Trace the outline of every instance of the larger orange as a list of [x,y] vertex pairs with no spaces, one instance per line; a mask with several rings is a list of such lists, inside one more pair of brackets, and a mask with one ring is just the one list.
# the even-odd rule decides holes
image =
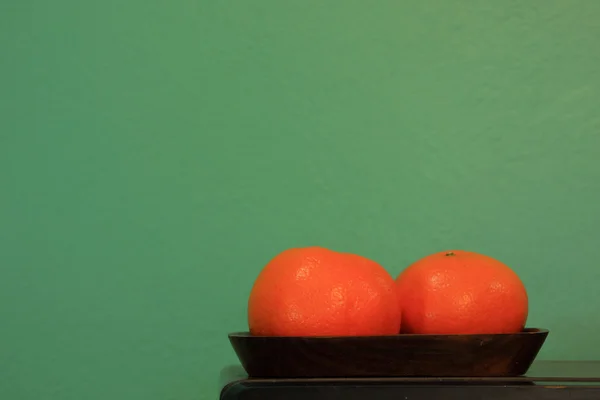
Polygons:
[[452,334],[513,333],[523,330],[528,314],[528,296],[524,285],[518,275],[510,267],[495,259],[479,253],[456,250],[436,253],[423,258],[406,268],[397,278],[398,292],[402,310],[402,331],[408,333],[433,334]]
[[358,255],[338,252],[319,247],[305,247],[285,250],[273,258],[261,271],[252,288],[248,305],[248,321],[251,334],[267,336],[317,336],[386,335],[399,333],[401,319],[395,282],[386,270],[376,262]]

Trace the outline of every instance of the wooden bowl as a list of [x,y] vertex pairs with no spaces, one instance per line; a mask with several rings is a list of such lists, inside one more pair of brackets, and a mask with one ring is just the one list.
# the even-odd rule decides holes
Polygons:
[[229,334],[229,339],[242,365],[251,378],[313,378],[388,377],[512,377],[525,374],[540,350],[548,334],[548,330],[531,328],[515,334],[433,335],[402,334],[389,336],[316,337],[277,337],[255,336],[245,332]]

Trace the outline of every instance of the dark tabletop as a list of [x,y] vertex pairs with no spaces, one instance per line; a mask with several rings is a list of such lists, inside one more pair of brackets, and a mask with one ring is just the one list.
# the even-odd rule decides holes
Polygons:
[[341,378],[281,379],[264,379],[248,378],[241,366],[232,366],[224,368],[221,373],[220,400],[355,400],[396,400],[400,399],[419,400],[483,400],[595,400],[600,399],[600,361],[535,361],[525,376],[496,378],[469,377],[369,378]]
[[379,382],[383,380],[387,382],[428,382],[437,381],[460,382],[470,381],[491,382],[537,382],[560,383],[565,382],[600,383],[600,361],[535,361],[525,376],[506,378],[472,378],[468,377],[458,378],[431,377],[389,378],[382,379],[378,378],[332,378],[322,379],[318,378],[306,379],[264,379],[248,378],[245,372],[241,366],[230,366],[223,369],[221,373],[221,388],[232,383],[245,381],[258,383],[297,382],[346,382],[350,380],[358,382]]

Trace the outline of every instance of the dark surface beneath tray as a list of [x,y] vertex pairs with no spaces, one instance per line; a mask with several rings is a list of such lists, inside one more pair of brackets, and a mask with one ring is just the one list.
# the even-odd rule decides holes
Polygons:
[[390,383],[437,383],[442,382],[491,384],[514,383],[530,383],[537,384],[558,385],[567,383],[572,384],[583,384],[600,385],[600,361],[535,361],[525,376],[511,377],[409,377],[385,378],[330,378],[324,379],[320,378],[302,379],[259,379],[249,378],[241,366],[230,366],[223,369],[221,373],[221,388],[236,382],[261,383],[269,383],[273,384],[282,383],[328,383],[336,384],[353,382],[358,383],[380,383],[384,381]]
[[536,361],[525,376],[496,378],[480,377],[447,377],[367,378],[256,379],[248,378],[241,366],[234,366],[223,369],[221,375],[220,400],[396,400],[400,399],[425,400],[479,400],[483,399],[490,400],[600,400],[600,361]]

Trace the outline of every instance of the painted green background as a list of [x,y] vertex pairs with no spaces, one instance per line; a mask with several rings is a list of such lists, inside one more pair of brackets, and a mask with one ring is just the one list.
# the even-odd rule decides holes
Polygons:
[[552,332],[541,357],[560,359],[600,359],[598,337],[600,304],[598,254],[600,215],[600,2],[596,1],[296,1],[105,0],[95,1],[2,1],[0,8],[0,398],[9,400],[128,399],[215,399],[217,370],[236,359],[226,340],[226,332],[246,329],[245,303],[252,282],[262,265],[283,248],[314,244],[360,253],[380,261],[395,275],[409,263],[429,253],[451,247],[485,252],[513,266],[527,284],[531,298],[530,326],[548,327]]

